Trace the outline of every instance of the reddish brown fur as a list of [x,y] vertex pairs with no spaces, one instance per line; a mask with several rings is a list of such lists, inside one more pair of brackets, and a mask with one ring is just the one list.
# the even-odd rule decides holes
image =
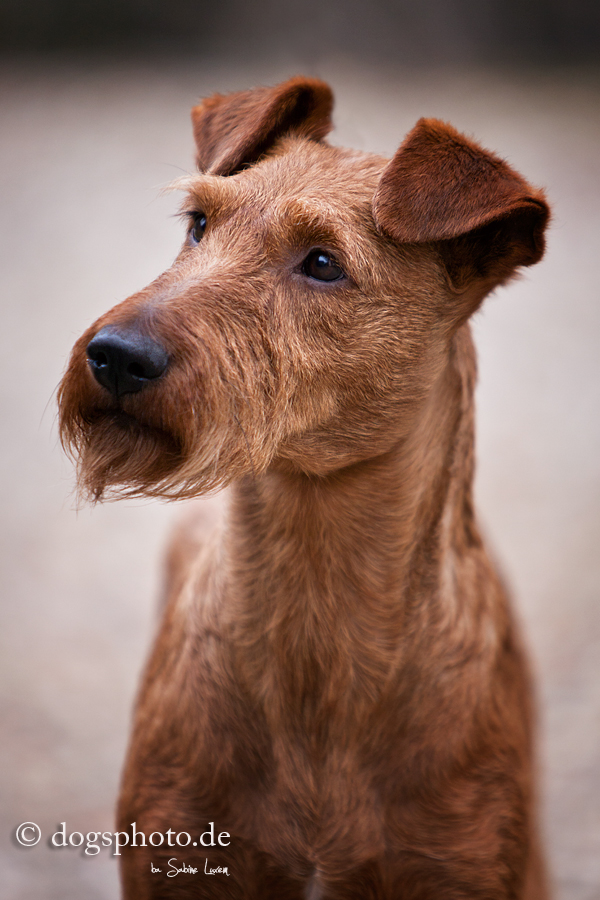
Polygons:
[[[119,828],[201,834],[212,820],[232,837],[227,849],[131,848],[123,856],[124,896],[130,900],[175,897],[448,900],[546,897],[534,823],[528,675],[505,596],[482,545],[472,510],[474,354],[466,320],[490,290],[541,256],[548,212],[543,196],[501,161],[439,121],[421,120],[391,161],[326,145],[332,95],[321,82],[296,79],[278,87],[211,99],[193,111],[200,166],[209,173],[187,179],[185,209],[207,215],[206,234],[196,246],[189,237],[170,271],[97,321],[76,345],[60,391],[62,439],[79,454],[79,485],[95,499],[109,493],[181,498],[231,484],[226,515],[219,529],[201,541],[179,535],[170,556],[170,593],[162,626],[142,684],[119,808]],[[87,343],[106,324],[134,326],[160,340],[172,356],[166,373],[142,391],[115,399],[93,379],[86,358]],[[315,281],[302,272],[303,261],[315,246],[332,254],[348,276],[340,281]],[[170,856],[194,865],[227,865],[230,877],[152,875],[149,862],[164,869]]]

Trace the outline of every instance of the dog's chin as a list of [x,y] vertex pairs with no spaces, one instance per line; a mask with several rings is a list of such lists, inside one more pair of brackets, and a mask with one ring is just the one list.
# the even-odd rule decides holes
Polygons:
[[78,486],[82,498],[94,502],[104,499],[115,499],[127,496],[164,496],[166,484],[182,464],[182,450],[176,438],[168,432],[149,425],[120,410],[96,411],[78,424],[77,430],[68,440],[78,459]]

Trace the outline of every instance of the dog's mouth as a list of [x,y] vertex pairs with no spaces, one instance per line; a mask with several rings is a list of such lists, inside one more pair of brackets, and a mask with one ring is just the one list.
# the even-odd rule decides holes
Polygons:
[[152,495],[160,491],[159,486],[181,466],[184,457],[183,448],[173,433],[144,421],[120,407],[94,408],[81,411],[76,423],[63,423],[66,428],[64,439],[78,459],[78,479],[80,490],[85,497],[95,501],[109,497]]
[[181,456],[182,448],[176,437],[170,432],[163,428],[147,422],[119,406],[105,409],[95,409],[82,416],[83,421],[88,429],[92,430],[96,428],[109,426],[117,432],[128,436],[133,441],[143,440],[158,441],[166,447],[173,456]]

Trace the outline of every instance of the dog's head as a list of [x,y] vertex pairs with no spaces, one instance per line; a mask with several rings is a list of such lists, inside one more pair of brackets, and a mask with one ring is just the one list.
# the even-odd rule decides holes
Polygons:
[[61,434],[65,445],[78,453],[81,488],[96,499],[105,493],[188,497],[275,464],[319,476],[383,452],[406,437],[447,360],[454,335],[491,289],[541,258],[548,208],[542,195],[502,161],[439,120],[420,120],[391,160],[330,146],[323,140],[331,127],[332,92],[320,81],[297,78],[278,86],[208,99],[192,111],[200,174],[183,179],[186,238],[174,265],[149,286],[100,318],[77,342],[59,392]]

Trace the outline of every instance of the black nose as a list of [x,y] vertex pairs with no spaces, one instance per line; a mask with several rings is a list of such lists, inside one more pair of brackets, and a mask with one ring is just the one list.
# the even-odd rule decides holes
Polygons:
[[99,331],[87,346],[88,363],[96,380],[116,397],[126,394],[141,391],[148,383],[157,379],[165,372],[169,359],[167,352],[158,342],[136,330],[107,326]]

